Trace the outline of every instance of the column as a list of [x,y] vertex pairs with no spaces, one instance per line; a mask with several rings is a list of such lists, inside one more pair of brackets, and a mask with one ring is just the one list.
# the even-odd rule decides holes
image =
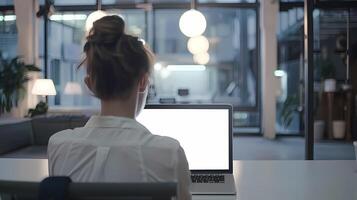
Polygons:
[[261,39],[261,80],[262,102],[262,131],[265,138],[274,139],[276,135],[276,97],[278,81],[274,76],[274,72],[277,67],[277,26],[279,10],[279,5],[278,1],[264,0],[260,2],[260,17]]
[[[38,20],[36,16],[36,13],[38,9],[38,4],[37,0],[14,0],[15,11],[16,17],[16,21],[18,36],[18,44],[17,51],[18,55],[23,57],[25,64],[35,64],[37,67],[39,63],[38,60]],[[25,86],[27,92],[22,102],[19,103],[19,107],[13,110],[12,113],[13,117],[22,117],[27,114],[28,109],[35,106],[37,103],[37,97],[31,94],[31,90],[35,79],[39,76],[39,73],[32,72],[28,75],[31,79]]]

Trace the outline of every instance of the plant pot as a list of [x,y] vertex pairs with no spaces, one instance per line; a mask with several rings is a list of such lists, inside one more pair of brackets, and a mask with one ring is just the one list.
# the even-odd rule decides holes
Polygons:
[[325,122],[322,120],[318,120],[314,121],[314,140],[317,141],[321,141],[319,140],[323,139],[325,128]]
[[325,80],[324,81],[324,92],[335,92],[336,90],[336,80],[334,79],[327,79]]
[[337,121],[333,121],[333,137],[336,139],[343,139],[345,137],[346,131],[346,122],[342,120],[335,120]]

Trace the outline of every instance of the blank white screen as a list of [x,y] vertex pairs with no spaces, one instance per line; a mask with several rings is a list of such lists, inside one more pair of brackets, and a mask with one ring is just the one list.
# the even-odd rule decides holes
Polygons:
[[144,109],[137,118],[137,121],[144,125],[153,134],[171,137],[179,141],[185,152],[189,165],[190,170],[229,170],[229,109]]

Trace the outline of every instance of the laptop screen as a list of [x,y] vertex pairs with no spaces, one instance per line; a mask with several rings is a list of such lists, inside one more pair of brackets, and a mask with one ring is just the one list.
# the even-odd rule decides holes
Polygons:
[[230,139],[229,137],[230,133],[230,116],[228,108],[192,108],[192,106],[182,107],[178,106],[171,108],[167,106],[162,107],[158,106],[151,108],[148,105],[140,114],[136,119],[154,134],[158,135],[171,137],[179,141],[185,152],[189,165],[190,170],[229,170],[229,153],[230,149],[229,145]]

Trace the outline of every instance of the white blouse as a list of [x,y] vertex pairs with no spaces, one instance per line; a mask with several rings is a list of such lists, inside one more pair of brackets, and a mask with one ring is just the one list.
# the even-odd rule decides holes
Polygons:
[[48,146],[49,170],[49,175],[64,176],[69,176],[75,182],[178,182],[178,199],[186,200],[191,199],[191,195],[189,191],[190,183],[190,173],[186,157],[184,151],[177,140],[171,138],[154,135],[137,121],[129,118],[109,116],[92,116],[84,127],[71,130],[66,130],[56,133],[50,138]]

